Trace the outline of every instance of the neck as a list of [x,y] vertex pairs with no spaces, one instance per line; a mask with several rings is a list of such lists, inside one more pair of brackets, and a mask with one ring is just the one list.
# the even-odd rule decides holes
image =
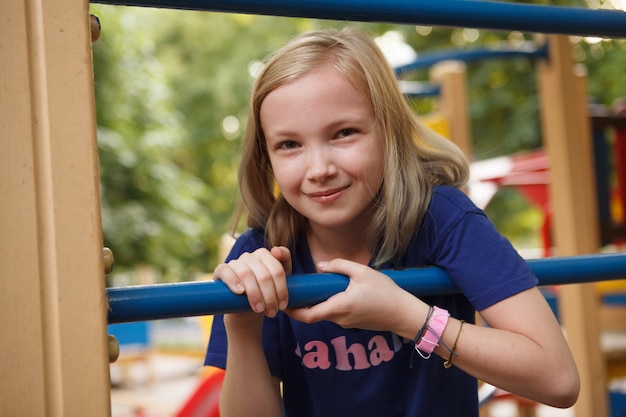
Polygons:
[[369,251],[366,240],[366,228],[364,227],[358,229],[344,230],[340,228],[331,230],[327,229],[319,230],[314,227],[310,227],[307,233],[307,240],[311,253],[314,262],[327,261],[337,258],[341,258],[364,264],[369,264],[373,254]]

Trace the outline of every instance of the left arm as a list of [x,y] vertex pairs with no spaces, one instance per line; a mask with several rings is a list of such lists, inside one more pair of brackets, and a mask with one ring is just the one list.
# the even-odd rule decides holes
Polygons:
[[[510,392],[556,407],[565,408],[575,404],[580,388],[579,374],[569,348],[558,323],[539,290],[535,287],[505,299],[479,312],[489,327],[464,324],[461,331],[452,363],[477,378]],[[447,346],[452,346],[460,328],[460,322],[451,317],[442,337]],[[447,361],[450,353],[440,345],[435,352]]]
[[[533,287],[503,300],[481,311],[481,315],[489,327],[464,324],[461,330],[452,363],[477,378],[511,392],[552,406],[564,408],[573,405],[579,393],[579,376],[568,346],[559,325],[547,303],[537,288]],[[322,272],[340,273],[350,277],[350,283],[345,291],[332,296],[326,301],[311,307],[289,311],[290,317],[308,323],[324,320],[329,320],[347,328],[352,327],[371,330],[391,331],[409,340],[413,339],[426,319],[429,309],[428,305],[400,287],[387,276],[364,265],[341,259],[337,259],[319,266]],[[441,336],[447,346],[453,346],[462,323],[451,316]],[[449,359],[450,353],[441,343],[434,352],[445,360]]]

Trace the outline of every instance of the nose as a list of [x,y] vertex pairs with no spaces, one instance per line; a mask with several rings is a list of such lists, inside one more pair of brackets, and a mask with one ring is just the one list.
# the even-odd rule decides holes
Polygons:
[[308,156],[307,179],[318,182],[323,182],[331,178],[337,174],[337,167],[334,160],[332,150],[325,146],[320,146],[308,150]]

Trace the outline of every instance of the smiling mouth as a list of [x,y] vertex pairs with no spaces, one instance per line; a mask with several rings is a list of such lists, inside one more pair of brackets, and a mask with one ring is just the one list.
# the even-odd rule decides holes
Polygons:
[[325,203],[333,201],[339,198],[343,193],[343,191],[347,189],[347,187],[338,188],[311,193],[306,193],[307,197],[315,201]]

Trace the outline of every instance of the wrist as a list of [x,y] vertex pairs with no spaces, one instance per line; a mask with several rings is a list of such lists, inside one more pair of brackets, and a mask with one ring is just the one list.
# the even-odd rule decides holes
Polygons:
[[416,350],[423,358],[429,358],[433,351],[438,347],[448,322],[450,316],[447,310],[434,306],[431,311],[424,324],[418,333],[414,341]]
[[223,319],[226,332],[230,340],[231,337],[244,338],[251,338],[255,339],[260,338],[262,334],[263,322],[263,314],[246,313],[241,314],[225,314]]
[[389,330],[401,337],[408,340],[413,340],[413,345],[418,341],[415,338],[423,324],[428,320],[432,307],[410,293],[407,298],[402,298],[398,297],[395,312],[390,317],[402,318],[393,320],[393,326]]

